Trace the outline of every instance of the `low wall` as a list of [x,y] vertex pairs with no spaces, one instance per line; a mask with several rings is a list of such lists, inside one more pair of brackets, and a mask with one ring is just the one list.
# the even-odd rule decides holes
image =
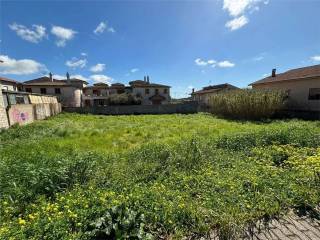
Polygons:
[[24,125],[32,122],[35,120],[41,120],[46,118],[57,114],[61,112],[61,104],[59,103],[41,103],[37,104],[21,104],[13,105],[7,110],[9,119],[10,126],[14,124]]
[[15,124],[24,125],[33,122],[35,118],[34,117],[34,113],[32,104],[19,104],[15,105],[12,105],[8,110],[8,114],[10,126]]
[[186,103],[176,104],[154,105],[140,105],[118,106],[100,106],[102,107],[97,106],[91,107],[79,107],[77,108],[73,107],[69,107],[62,109],[67,112],[85,113],[105,115],[121,115],[144,114],[170,114],[179,113],[183,114],[198,113],[198,102],[188,102]]

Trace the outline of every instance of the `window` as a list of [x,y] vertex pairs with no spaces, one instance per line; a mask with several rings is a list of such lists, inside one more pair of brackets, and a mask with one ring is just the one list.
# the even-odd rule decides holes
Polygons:
[[155,94],[159,94],[159,89],[155,89]]
[[30,88],[25,88],[25,91],[31,93],[32,93],[32,89]]
[[309,98],[307,99],[312,100],[320,100],[320,88],[310,88],[309,91]]
[[148,88],[145,89],[145,94],[149,94],[150,93],[150,89]]
[[46,94],[47,93],[46,88],[40,88],[40,93],[42,94]]
[[93,89],[93,95],[98,96],[100,96],[100,90],[96,89]]
[[59,88],[55,88],[55,94],[61,94],[61,89]]
[[24,104],[25,103],[24,98],[24,96],[20,95],[16,95],[16,103],[19,104]]
[[167,94],[168,93],[168,89],[165,88],[163,91],[164,94]]

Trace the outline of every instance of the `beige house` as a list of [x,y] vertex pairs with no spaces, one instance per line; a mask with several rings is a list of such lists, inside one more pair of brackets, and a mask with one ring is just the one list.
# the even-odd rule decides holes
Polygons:
[[23,84],[23,91],[32,93],[36,93],[40,94],[57,96],[59,102],[65,107],[81,107],[82,101],[82,95],[83,89],[88,83],[85,81],[78,79],[70,79],[68,72],[65,80],[60,80],[54,79],[50,72],[49,77],[45,76],[37,79],[26,81]]
[[83,97],[82,95],[83,106],[93,106],[95,105],[104,106],[109,95],[110,95],[108,85],[103,83],[97,83],[92,86],[88,86],[83,89]]
[[109,96],[115,94],[130,93],[140,99],[142,105],[153,105],[166,104],[170,102],[170,86],[163,85],[149,82],[149,77],[144,77],[144,80],[137,80],[129,82],[130,87],[120,83],[115,83],[110,86],[106,84],[102,83],[98,83],[91,86],[85,87],[83,90],[83,106],[103,106],[107,105],[107,100]]
[[142,104],[145,105],[152,105],[167,104],[169,103],[171,99],[170,94],[170,86],[159,84],[154,83],[150,83],[149,76],[145,76],[143,80],[137,80],[129,82],[129,84],[131,88],[132,94],[142,99]]
[[203,86],[202,90],[196,91],[192,90],[191,96],[193,101],[197,101],[200,105],[205,106],[207,106],[209,103],[210,97],[214,94],[216,94],[222,91],[239,89],[238,88],[230,84],[226,83],[224,84],[215,85],[204,87]]
[[0,77],[1,90],[16,91],[20,90],[21,84],[20,82],[10,79],[4,77]]
[[320,111],[320,65],[316,65],[314,66],[304,67],[287,71],[283,73],[277,74],[275,69],[272,70],[272,74],[268,77],[250,84],[253,89],[274,89],[286,91],[288,95],[288,109],[292,110],[315,111]]

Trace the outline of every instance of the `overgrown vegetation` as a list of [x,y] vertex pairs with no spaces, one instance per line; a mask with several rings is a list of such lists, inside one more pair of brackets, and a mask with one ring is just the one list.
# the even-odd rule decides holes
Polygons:
[[259,220],[267,221],[280,214],[284,214],[290,209],[314,209],[320,202],[320,121],[308,122],[295,120],[287,121],[274,121],[269,123],[240,122],[223,120],[204,114],[189,115],[127,116],[100,116],[69,114],[62,114],[51,119],[23,127],[16,127],[0,134],[0,239],[174,239],[207,237],[214,228],[224,239],[237,239],[248,227],[253,225]]
[[123,93],[121,94],[114,94],[109,96],[107,100],[107,104],[110,105],[140,105],[141,103],[141,98],[138,97],[130,93]]
[[240,90],[224,91],[220,93],[213,95],[210,99],[209,104],[209,108],[212,113],[225,117],[234,119],[255,120],[267,119],[273,116],[277,110],[282,109],[285,103],[286,93],[278,90],[249,89],[242,89]]

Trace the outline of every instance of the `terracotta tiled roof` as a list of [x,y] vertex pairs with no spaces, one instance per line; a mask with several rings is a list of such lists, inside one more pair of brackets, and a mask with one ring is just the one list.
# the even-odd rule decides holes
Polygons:
[[149,87],[153,88],[151,87],[166,88],[171,88],[170,86],[159,84],[154,83],[151,83],[147,84],[134,84],[133,87],[134,87],[151,88]]
[[276,82],[291,80],[299,80],[312,77],[320,77],[320,65],[313,65],[315,66],[311,66],[300,68],[290,70],[283,73],[278,74],[277,73],[275,77],[270,76],[250,84],[251,85],[262,84]]
[[[67,80],[67,79],[62,80],[54,79],[51,81],[52,80],[48,77],[44,76],[39,78],[23,82],[25,83],[23,84],[32,85],[44,85],[42,84],[49,85],[68,85]],[[78,79],[73,78],[69,80],[72,82],[80,82],[88,84],[87,83],[87,82],[83,80],[79,79]]]
[[0,77],[0,81],[2,81],[14,83],[18,84],[21,82],[18,82],[18,81],[3,77]]
[[131,81],[130,80],[129,85],[144,84],[142,85],[147,84],[149,84],[145,81],[141,80],[133,80],[135,81]]
[[201,90],[191,93],[191,95],[197,94],[201,94],[217,92],[222,90],[229,89],[238,89],[238,87],[232,85],[227,83],[223,84],[215,85],[205,87]]

